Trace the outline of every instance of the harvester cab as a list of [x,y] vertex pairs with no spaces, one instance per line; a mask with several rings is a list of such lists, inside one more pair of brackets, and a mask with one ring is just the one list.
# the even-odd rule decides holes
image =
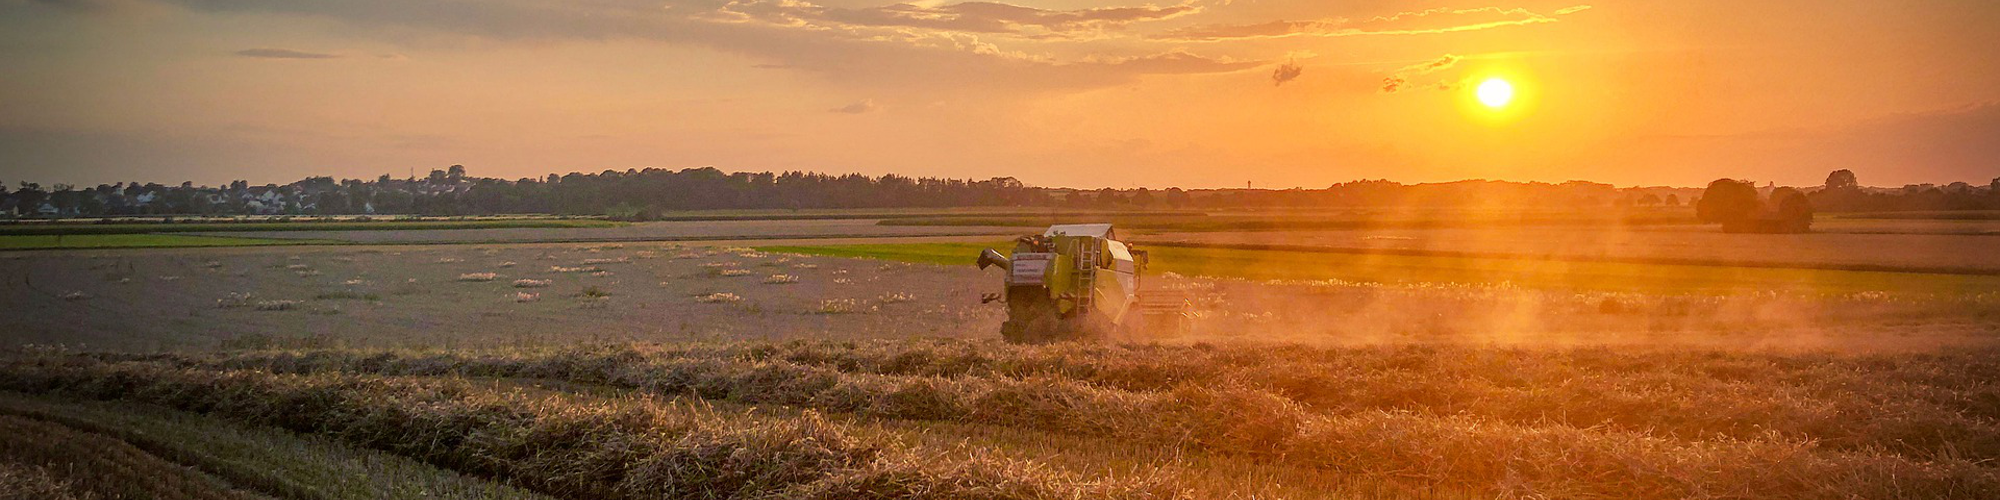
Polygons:
[[1164,325],[1179,328],[1182,311],[1175,299],[1142,301],[1140,276],[1147,263],[1147,254],[1119,240],[1111,224],[1068,224],[1050,226],[1043,234],[1019,237],[1010,256],[991,249],[982,250],[977,262],[981,269],[997,266],[1004,270],[1005,292],[985,296],[983,301],[1005,300],[1009,317],[1002,327],[1002,337],[1011,342],[1037,343],[1135,333],[1142,327],[1150,329]]

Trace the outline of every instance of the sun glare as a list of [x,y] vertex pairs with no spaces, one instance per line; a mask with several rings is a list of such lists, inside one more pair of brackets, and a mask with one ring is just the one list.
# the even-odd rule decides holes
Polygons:
[[1478,85],[1475,92],[1478,100],[1487,107],[1498,109],[1507,106],[1514,98],[1514,88],[1508,81],[1498,78],[1489,78]]

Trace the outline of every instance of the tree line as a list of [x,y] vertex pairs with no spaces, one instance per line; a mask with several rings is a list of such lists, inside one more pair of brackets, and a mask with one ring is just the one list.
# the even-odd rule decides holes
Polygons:
[[[463,166],[455,165],[419,177],[399,179],[384,175],[372,180],[311,177],[287,184],[252,185],[239,180],[220,187],[129,182],[84,187],[21,182],[16,190],[0,185],[0,217],[89,217],[165,215],[475,215],[525,213],[610,216],[623,219],[649,219],[671,211],[727,209],[800,209],[1013,206],[1017,207],[1221,209],[1273,207],[1458,207],[1560,208],[1677,206],[1698,201],[1703,191],[1691,188],[1629,187],[1578,181],[1555,183],[1473,180],[1409,185],[1383,180],[1365,180],[1335,184],[1323,189],[1075,189],[1031,187],[1009,176],[979,180],[901,176],[833,175],[809,172],[724,172],[715,168],[611,170],[510,180],[469,176]],[[2000,209],[2000,179],[1985,187],[1959,183],[1887,189],[1861,187],[1849,170],[1831,174],[1825,186],[1792,190],[1820,210],[1851,211]],[[1769,196],[1745,181],[1733,181],[1751,189],[1754,197]]]

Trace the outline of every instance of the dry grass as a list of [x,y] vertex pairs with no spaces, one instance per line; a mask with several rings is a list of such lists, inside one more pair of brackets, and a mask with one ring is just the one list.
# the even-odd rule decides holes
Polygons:
[[234,489],[223,481],[168,461],[110,437],[78,431],[56,424],[12,416],[0,416],[0,465],[0,478],[17,475],[20,479],[0,479],[0,487],[19,487],[27,491],[1,493],[22,495],[14,498],[43,498],[112,499],[125,498],[249,500],[263,497]]
[[888,419],[976,423],[1224,453],[1368,477],[1407,477],[1449,487],[1506,494],[1669,498],[1711,495],[1802,498],[1975,497],[2000,485],[1989,459],[2000,455],[1994,388],[1984,382],[2000,372],[1990,353],[1962,356],[1857,358],[1665,352],[1630,354],[1607,351],[1521,352],[1452,348],[1287,350],[1200,347],[1012,346],[984,343],[885,342],[861,345],[826,343],[744,344],[586,349],[493,356],[335,352],[242,354],[206,360],[177,358],[197,366],[270,369],[285,372],[350,372],[543,378],[753,404],[789,405]]
[[37,393],[60,391],[102,399],[129,399],[285,428],[300,433],[333,437],[353,445],[390,452],[470,474],[488,475],[558,497],[623,499],[692,496],[712,498],[1156,498],[1172,496],[1151,483],[1085,481],[1052,471],[990,465],[975,460],[914,459],[890,443],[863,439],[811,413],[792,419],[723,414],[701,406],[633,400],[594,404],[508,392],[485,391],[447,378],[416,381],[333,375],[287,376],[256,372],[175,369],[148,363],[99,363],[80,358],[42,359],[9,363],[0,373],[6,387]]
[[265,300],[255,302],[253,306],[255,310],[262,311],[284,311],[298,308],[303,302],[296,300]]
[[79,491],[74,480],[65,478],[43,466],[5,461],[0,461],[0,498],[12,500],[68,500],[96,499],[100,496],[87,491]]
[[813,309],[807,312],[818,314],[845,314],[870,313],[878,311],[880,307],[860,300],[847,298],[821,300]]
[[[299,435],[280,429],[249,425],[137,403],[79,401],[0,393],[0,412],[58,424],[72,429],[113,437],[156,456],[199,469],[240,488],[249,489],[288,499],[332,499],[355,498],[408,500],[431,499],[503,499],[548,500],[546,497],[481,479],[462,476],[395,455],[351,448],[317,437]],[[45,498],[39,494],[23,498]]]

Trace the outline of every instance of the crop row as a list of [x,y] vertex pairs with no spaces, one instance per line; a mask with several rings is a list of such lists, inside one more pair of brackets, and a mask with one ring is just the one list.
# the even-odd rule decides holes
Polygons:
[[940,460],[917,457],[890,444],[860,438],[812,414],[797,418],[738,418],[695,407],[640,404],[591,404],[483,390],[452,379],[405,380],[337,374],[299,376],[250,371],[181,369],[154,363],[106,363],[74,357],[58,359],[17,359],[0,366],[0,387],[32,393],[62,392],[101,399],[134,400],[337,438],[353,445],[382,450],[472,474],[496,477],[562,498],[948,498],[1145,498],[1170,495],[1149,483],[1089,482],[993,459]]
[[1442,485],[1559,495],[1705,496],[1719,492],[1766,497],[1891,496],[1954,497],[2000,488],[1995,469],[1957,458],[1914,460],[1894,453],[1825,449],[1807,440],[1718,438],[1690,441],[1602,427],[1581,427],[1548,422],[1507,422],[1471,415],[1441,415],[1377,409],[1335,413],[1315,411],[1269,390],[1237,384],[1184,384],[1162,391],[1126,391],[1058,377],[996,378],[861,374],[777,360],[752,361],[706,358],[660,358],[630,351],[594,354],[570,351],[544,356],[508,357],[327,352],[293,353],[245,353],[219,357],[162,355],[184,365],[212,369],[252,369],[302,373],[353,372],[404,375],[457,375],[553,379],[755,404],[781,404],[889,418],[969,422],[1254,455],[1293,464],[1359,474],[1416,477]]
[[232,488],[228,483],[149,453],[111,437],[76,430],[58,424],[10,415],[0,415],[0,497],[26,499],[152,498],[170,500],[256,500],[261,496]]
[[[1332,350],[1117,346],[1022,346],[959,342],[845,343],[793,342],[786,343],[592,347],[504,354],[335,351],[237,353],[218,358],[175,354],[138,356],[147,359],[295,372],[346,371],[424,375],[454,374],[552,378],[598,383],[620,379],[623,386],[778,404],[813,404],[826,409],[899,416],[898,399],[877,400],[905,380],[934,379],[967,387],[961,394],[985,394],[998,387],[1059,385],[1079,394],[1157,394],[1185,386],[1250,388],[1285,398],[1318,415],[1381,411],[1470,416],[1511,424],[1598,427],[1676,439],[1809,440],[1831,450],[1885,450],[1917,458],[2000,459],[2000,424],[1992,408],[2000,405],[2000,388],[1981,378],[1997,364],[1974,356],[1873,358],[1694,354],[1677,352],[1627,353],[1594,350],[1553,352],[1501,351],[1422,347]],[[697,382],[660,388],[655,381],[697,373],[737,372],[749,365],[772,371],[800,367],[805,387],[824,387],[827,394],[805,397],[783,390],[726,382],[710,387]],[[1007,416],[974,417],[975,421],[1006,422]],[[1070,418],[1028,418],[1032,421],[1068,422]],[[968,405],[990,409],[975,396]],[[733,381],[733,376],[696,379]]]
[[627,347],[595,351],[602,357],[630,349],[646,360],[669,358],[779,360],[855,373],[1016,378],[1050,376],[1128,390],[1163,390],[1182,384],[1235,384],[1262,388],[1322,411],[1408,410],[1440,415],[1470,414],[1511,422],[1555,422],[1576,426],[1605,426],[1677,438],[1727,437],[1748,440],[1775,433],[1840,449],[1884,448],[1920,457],[1941,455],[2000,460],[2000,384],[2000,354],[1989,350],[1951,355],[1835,356],[1664,351],[1622,352],[1605,349],[1521,351],[1429,346],[1324,349],[1299,347],[1027,346],[945,341],[941,342],[801,342]]

